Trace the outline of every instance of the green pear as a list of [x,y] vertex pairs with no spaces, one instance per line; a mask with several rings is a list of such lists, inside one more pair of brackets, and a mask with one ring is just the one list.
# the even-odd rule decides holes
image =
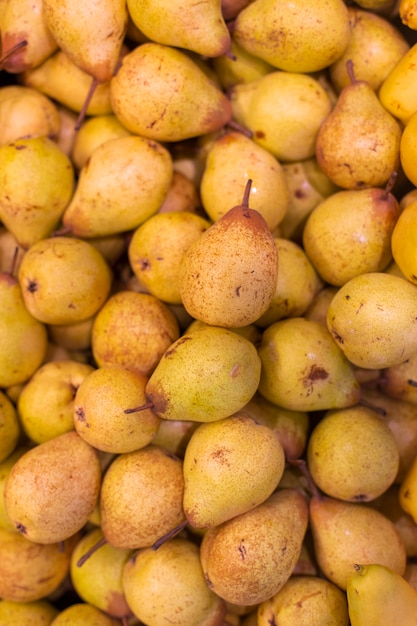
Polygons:
[[104,474],[100,495],[101,527],[105,540],[115,548],[124,549],[134,549],[150,547],[161,538],[184,521],[183,502],[184,481],[182,460],[163,448],[152,444],[136,451],[117,455]]
[[313,411],[351,406],[359,401],[360,389],[351,364],[334,341],[327,328],[318,322],[300,317],[277,321],[264,330],[258,352],[262,365],[261,377],[258,389],[262,396],[281,407],[298,411]]
[[182,259],[188,249],[211,225],[210,221],[200,215],[186,211],[170,211],[168,212],[158,213],[150,217],[135,229],[129,242],[128,249],[129,264],[133,272],[143,286],[152,294],[164,302],[175,304],[182,304],[180,289],[180,276]]
[[14,451],[18,445],[21,433],[21,421],[14,405],[4,392],[0,390],[0,425],[2,436],[0,442],[0,463],[6,460]]
[[309,472],[317,487],[327,495],[346,501],[371,501],[383,494],[395,481],[399,469],[400,455],[396,440],[387,422],[373,411],[364,406],[358,406],[328,411],[311,431],[307,447],[306,455]]
[[258,606],[257,613],[258,621],[256,626],[269,626],[275,622],[281,626],[317,626],[321,624],[332,624],[340,626],[349,626],[349,616],[346,596],[341,589],[327,579],[316,576],[309,576],[293,575],[278,592]]
[[246,185],[242,203],[230,209],[197,239],[187,250],[182,260],[180,279],[180,291],[183,305],[192,317],[213,326],[232,327],[243,327],[255,322],[266,310],[270,304],[275,290],[278,272],[278,255],[276,245],[265,219],[260,212],[248,207],[252,181],[249,179]]
[[179,5],[161,0],[128,0],[127,5],[132,21],[148,39],[158,43],[192,51],[204,57],[216,57],[228,51],[230,44],[230,33],[223,16],[221,0],[211,0],[206,3],[185,2]]
[[49,361],[43,364],[23,387],[19,396],[17,406],[22,427],[26,435],[35,443],[41,443],[49,440],[60,434],[74,430],[74,423],[73,416],[76,391],[86,377],[94,371],[94,367],[86,363],[81,363],[74,360],[64,360],[60,361]]
[[367,504],[355,502],[347,502],[334,498],[314,494],[310,501],[310,526],[313,538],[314,550],[318,565],[324,576],[343,590],[346,590],[349,578],[354,573],[356,564],[361,563],[365,564],[376,563],[390,567],[401,576],[405,573],[406,561],[405,546],[393,522],[379,511]]
[[[72,111],[80,113],[85,105],[91,86],[91,76],[75,64],[71,58],[62,49],[58,49],[54,54],[46,59],[41,65],[24,71],[20,76],[22,84],[40,91],[58,103],[67,107]],[[97,85],[88,104],[86,111],[88,115],[106,115],[112,113],[112,106],[110,100],[110,80]],[[67,86],[71,84],[71,90]]]
[[0,529],[0,548],[2,556],[0,563],[0,596],[2,600],[24,603],[45,599],[56,591],[66,578],[69,572],[71,554],[78,539],[77,535],[59,543],[41,544],[29,540],[20,534]]
[[130,616],[131,612],[126,602],[122,585],[123,568],[132,554],[132,550],[115,548],[108,543],[102,546],[96,551],[79,567],[78,560],[93,546],[102,539],[103,534],[100,528],[93,528],[84,534],[77,543],[71,555],[70,568],[70,579],[74,589],[83,602],[89,603],[113,617],[121,618]]
[[35,243],[27,251],[20,266],[18,276],[25,304],[29,312],[39,321],[49,324],[65,324],[84,320],[94,315],[102,306],[109,296],[113,274],[108,264],[100,252],[91,244],[81,238],[61,236],[50,236]]
[[122,136],[107,141],[97,147],[79,173],[78,181],[74,194],[65,211],[62,218],[63,225],[76,237],[87,238],[105,236],[132,230],[137,227],[158,211],[168,191],[172,176],[172,159],[167,149],[154,141],[137,136]]
[[149,409],[136,414],[126,414],[123,409],[146,402],[145,389],[148,379],[145,375],[133,371],[117,364],[100,367],[90,372],[80,383],[79,388],[74,388],[73,417],[73,423],[78,434],[88,443],[97,449],[107,452],[118,454],[135,451],[151,443],[158,430],[161,420]]
[[126,3],[122,0],[111,1],[107,0],[99,4],[95,3],[70,2],[64,1],[57,3],[52,0],[43,0],[43,12],[45,21],[60,49],[66,52],[77,66],[90,75],[99,83],[107,82],[112,76],[120,57],[123,40],[126,32],[128,15]]
[[54,619],[49,626],[82,626],[86,624],[90,626],[120,626],[120,620],[111,617],[90,603],[82,602],[76,602],[64,608],[59,613]]
[[229,89],[229,95],[234,119],[250,131],[254,141],[274,155],[279,161],[286,162],[303,160],[315,156],[315,142],[320,127],[331,111],[332,104],[328,93],[315,77],[309,74],[276,70],[248,83],[237,84]]
[[264,328],[284,318],[299,317],[303,315],[323,286],[321,278],[302,247],[293,241],[280,237],[275,237],[279,261],[279,269],[275,292],[269,307],[261,317],[256,322],[259,327]]
[[352,62],[347,63],[351,82],[342,89],[335,105],[321,126],[317,135],[315,148],[317,161],[325,174],[337,185],[345,189],[357,189],[384,186],[394,172],[399,168],[399,148],[402,131],[399,123],[384,107],[370,84],[365,80],[355,79]]
[[16,461],[7,478],[4,494],[6,511],[16,528],[26,539],[43,544],[50,544],[63,541],[78,532],[86,523],[97,502],[101,483],[101,469],[96,450],[87,444],[76,432],[72,431],[55,437],[30,449]]
[[383,272],[392,260],[391,243],[391,236],[400,213],[398,202],[389,189],[368,188],[338,191],[318,204],[309,215],[303,231],[303,248],[319,274],[326,283],[337,286],[341,286],[355,276],[369,272]]
[[49,98],[37,90],[21,85],[6,85],[0,88],[0,145],[10,144],[18,139],[40,136],[45,136],[56,141],[61,129],[61,120],[57,105]]
[[287,72],[312,73],[328,67],[342,55],[349,41],[351,32],[347,8],[343,0],[320,0],[312,4],[303,0],[294,0],[290,3],[277,3],[270,0],[256,0],[240,11],[233,26],[233,35],[238,44],[249,52],[278,68]]
[[111,81],[111,102],[114,113],[121,123],[131,132],[157,141],[168,142],[175,142],[207,134],[220,129],[230,121],[232,112],[228,98],[207,76],[190,56],[176,48],[152,42],[148,42],[136,47],[124,56],[117,73]]
[[223,600],[208,588],[201,568],[199,549],[192,541],[181,538],[175,538],[166,542],[156,551],[149,548],[140,551],[131,557],[125,566],[123,574],[123,587],[127,601],[134,614],[141,622],[155,626],[162,626],[174,618],[176,626],[222,626],[227,607]]
[[206,163],[200,185],[200,191],[203,208],[209,217],[215,222],[226,213],[234,203],[237,197],[243,197],[246,181],[250,179],[254,181],[249,198],[249,203],[252,209],[257,210],[264,218],[270,230],[274,231],[284,217],[288,207],[289,197],[285,176],[281,164],[269,151],[256,144],[254,140],[239,132],[233,131],[218,137],[212,144],[207,154]]
[[415,285],[400,277],[381,272],[372,272],[359,275],[351,279],[338,289],[329,306],[327,317],[328,328],[336,343],[351,363],[363,368],[373,369],[386,368],[403,362],[417,350],[417,320],[415,314],[417,303],[417,289]]
[[95,362],[100,368],[105,365],[118,364],[146,376],[150,375],[158,364],[163,354],[180,335],[179,325],[176,317],[167,305],[151,294],[132,291],[123,289],[110,296],[96,315],[92,330],[92,351]]
[[8,387],[26,382],[42,364],[46,355],[48,344],[48,338],[46,326],[32,315],[27,309],[19,282],[12,275],[1,272],[0,277],[0,298],[2,305],[0,312],[0,387]]
[[306,499],[297,489],[286,488],[277,490],[264,502],[253,509],[235,517],[206,531],[201,542],[200,551],[201,561],[208,587],[227,602],[247,606],[254,606],[266,600],[276,593],[285,584],[292,574],[300,554],[308,523],[308,507]]
[[347,46],[344,52],[329,68],[329,77],[338,94],[350,81],[346,66],[346,61],[350,60],[354,63],[356,77],[369,83],[372,88],[377,92],[382,83],[394,67],[411,47],[403,32],[389,18],[371,11],[363,9],[357,6],[348,6],[348,11],[351,28],[351,35]]
[[36,601],[28,602],[18,602],[7,600],[0,600],[0,623],[8,624],[8,626],[48,626],[59,613],[59,609],[50,601],[41,599]]
[[71,159],[77,171],[80,171],[96,148],[111,139],[129,135],[131,134],[118,120],[112,113],[108,115],[99,115],[87,118],[82,124],[75,136],[73,145],[71,151]]
[[[192,434],[185,450],[183,467],[184,475],[184,492],[183,507],[188,523],[195,528],[211,528],[256,507],[268,498],[277,487],[283,475],[285,463],[285,455],[282,445],[271,428],[258,422],[244,413],[237,413],[229,417],[209,423],[201,424]],[[251,455],[252,448],[258,451],[256,457]]]
[[[255,346],[247,339],[231,330],[217,327],[208,326],[183,335],[173,342],[163,355],[149,379],[145,391],[149,407],[161,418],[175,420],[189,420],[199,422],[210,422],[225,418],[240,410],[252,397],[256,391],[259,383],[261,365]],[[140,406],[130,408],[131,412],[145,407]]]
[[13,233],[20,245],[27,248],[38,241],[50,236],[60,223],[60,219],[71,199],[75,184],[73,167],[71,161],[60,149],[55,142],[47,137],[33,137],[26,139],[19,139],[9,144],[0,147],[0,217],[4,225]]
[[46,22],[43,10],[43,0],[15,0],[3,2],[5,6],[1,19],[1,48],[2,59],[1,63],[2,69],[12,74],[19,74],[24,71],[39,66],[58,49],[58,45]]

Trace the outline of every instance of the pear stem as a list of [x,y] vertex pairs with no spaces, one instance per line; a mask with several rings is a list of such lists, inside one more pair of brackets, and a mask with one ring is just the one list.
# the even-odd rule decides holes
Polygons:
[[16,269],[17,262],[19,250],[18,246],[17,245],[14,249],[13,256],[11,262],[11,267],[9,273],[10,276],[13,277]]
[[83,122],[87,112],[87,110],[99,82],[94,76],[92,81],[82,108],[76,121],[74,129],[77,131],[79,130]]
[[358,404],[363,407],[371,410],[383,417],[387,416],[386,415],[386,410],[382,407],[377,406],[361,398]]
[[77,567],[81,567],[100,547],[104,546],[107,542],[106,538],[102,537],[81,557],[80,558],[76,563]]
[[188,523],[187,518],[185,520],[154,542],[152,549],[156,551],[164,543],[170,539],[174,538],[176,536],[186,527]]
[[354,84],[356,81],[356,79],[354,71],[354,65],[352,60],[350,59],[349,58],[346,62],[346,67],[348,76],[351,84]]
[[308,469],[306,461],[303,459],[296,459],[292,460],[287,460],[291,465],[298,468],[303,475],[307,480],[310,491],[313,497],[318,499],[322,499],[322,495],[314,482],[310,473]]
[[21,40],[20,42],[16,43],[13,47],[6,51],[2,57],[0,59],[0,69],[2,69],[5,63],[14,53],[18,51],[22,48],[28,45],[28,41],[26,40]]
[[238,132],[239,132],[252,140],[253,134],[251,130],[240,124],[235,120],[232,119],[225,125],[229,128]]
[[408,379],[407,381],[407,385],[408,384],[414,388],[416,388],[417,386],[417,381],[416,381],[412,379]]
[[398,172],[397,171],[393,171],[390,176],[386,184],[385,189],[386,196],[388,196],[392,191],[398,176]]
[[148,402],[144,404],[137,407],[129,408],[124,410],[125,415],[126,414],[129,414],[137,412],[148,409],[150,409],[154,408],[154,404],[152,402]]
[[245,189],[242,201],[242,205],[241,206],[245,208],[249,208],[249,200],[252,183],[252,179],[248,179]]

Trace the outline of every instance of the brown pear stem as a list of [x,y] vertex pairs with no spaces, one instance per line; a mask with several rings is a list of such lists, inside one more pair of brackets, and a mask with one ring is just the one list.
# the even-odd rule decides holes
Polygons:
[[351,84],[354,84],[356,81],[356,79],[354,71],[354,65],[352,60],[350,59],[349,58],[346,62],[346,67],[348,76]]
[[16,269],[18,255],[19,249],[17,245],[14,249],[13,256],[11,262],[11,267],[9,273],[10,276],[13,277]]
[[158,539],[152,546],[152,549],[156,551],[164,543],[170,539],[174,538],[176,536],[186,527],[188,523],[187,518],[185,520]]
[[81,567],[100,547],[104,546],[107,542],[106,538],[104,537],[103,537],[97,541],[76,563],[77,567]]
[[384,417],[386,416],[386,410],[382,407],[377,406],[372,403],[367,401],[363,398],[361,398],[358,403],[359,405],[371,410],[381,416]]
[[314,482],[310,473],[308,469],[306,461],[303,459],[295,459],[291,460],[289,459],[288,461],[291,466],[297,467],[306,479],[312,496],[318,499],[322,499],[322,495]]
[[253,133],[252,131],[236,121],[236,120],[231,119],[226,125],[227,127],[240,133],[251,139],[253,137]]
[[417,381],[416,381],[412,379],[408,379],[407,381],[407,385],[408,384],[413,387],[416,388],[417,388]]
[[72,233],[72,229],[71,228],[67,226],[63,226],[63,227],[53,232],[51,236],[54,237],[56,237],[68,235]]
[[26,40],[21,40],[20,42],[16,43],[13,47],[6,51],[2,57],[0,59],[0,69],[4,66],[5,62],[16,52],[20,50],[22,48],[28,45],[28,41]]
[[393,171],[390,176],[386,184],[385,189],[386,196],[388,196],[392,191],[398,176],[398,172],[397,171]]
[[83,122],[87,112],[87,110],[99,82],[94,76],[91,83],[91,84],[82,108],[76,121],[74,129],[77,131],[79,130]]
[[148,409],[152,409],[154,406],[152,402],[148,402],[144,404],[139,406],[123,410],[125,414],[129,414],[137,412]]
[[248,180],[246,184],[241,206],[245,208],[249,208],[249,200],[252,183],[252,179],[248,179]]

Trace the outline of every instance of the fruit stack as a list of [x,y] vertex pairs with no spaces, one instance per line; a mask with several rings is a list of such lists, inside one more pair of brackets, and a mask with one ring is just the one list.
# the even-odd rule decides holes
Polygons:
[[412,0],[212,0],[202,3],[161,0],[0,0],[0,626],[389,626],[417,625],[417,2]]

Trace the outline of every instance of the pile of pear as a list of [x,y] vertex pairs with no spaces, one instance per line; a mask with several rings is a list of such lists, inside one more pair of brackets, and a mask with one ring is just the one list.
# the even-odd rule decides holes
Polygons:
[[417,625],[417,2],[411,0],[291,0],[214,0],[204,3],[133,0],[76,1],[60,0],[0,0],[0,626],[382,626]]

